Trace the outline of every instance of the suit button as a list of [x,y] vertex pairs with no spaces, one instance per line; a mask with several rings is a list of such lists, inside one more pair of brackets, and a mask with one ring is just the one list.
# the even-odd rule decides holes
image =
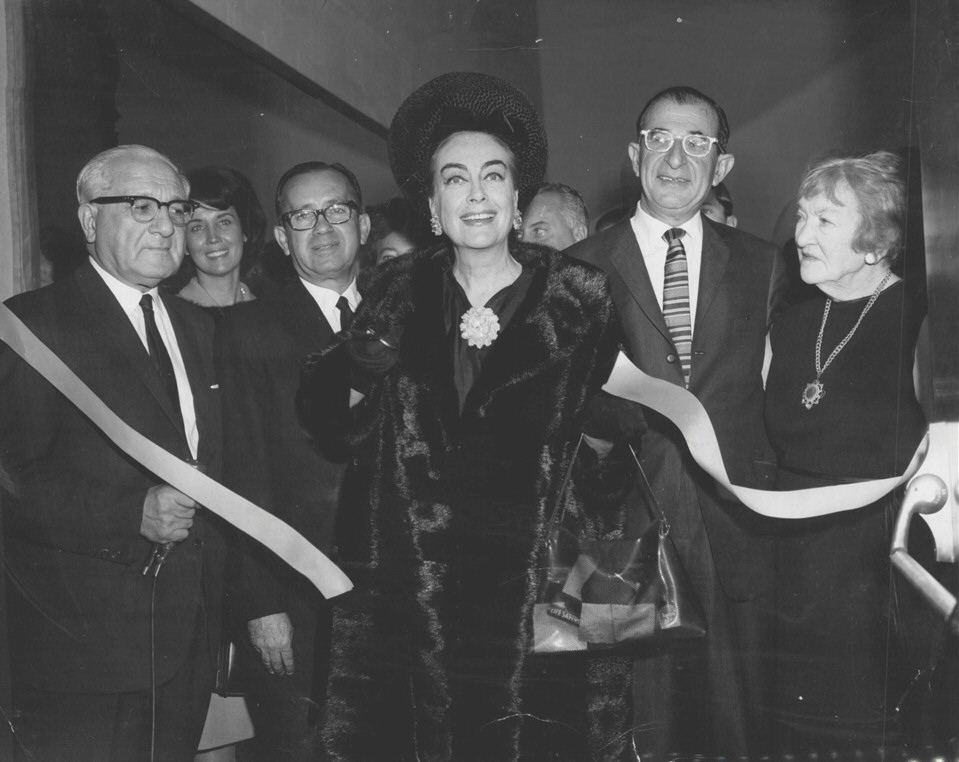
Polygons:
[[193,543],[195,548],[202,548],[203,544],[203,542],[202,538],[196,538]]
[[666,361],[671,364],[675,363],[678,359],[676,354],[673,353],[669,353],[666,357]]

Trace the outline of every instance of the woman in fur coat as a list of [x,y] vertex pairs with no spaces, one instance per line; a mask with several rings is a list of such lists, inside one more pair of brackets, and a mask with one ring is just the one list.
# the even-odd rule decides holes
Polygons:
[[[614,314],[604,274],[546,248],[509,241],[511,228],[519,229],[518,192],[541,179],[547,146],[539,118],[524,96],[505,82],[485,75],[457,73],[428,82],[402,105],[390,130],[391,163],[399,185],[412,197],[427,198],[437,245],[393,261],[376,271],[350,331],[305,366],[298,402],[305,428],[326,452],[357,459],[359,496],[341,511],[337,558],[354,581],[355,590],[337,602],[329,690],[321,729],[326,753],[331,760],[508,761],[618,759],[625,742],[616,721],[625,715],[625,670],[618,660],[593,661],[584,654],[529,655],[532,608],[539,582],[535,568],[547,521],[558,500],[579,437],[584,403],[605,382],[617,349]],[[616,536],[620,521],[577,508],[574,489],[566,491],[567,524],[592,535]]]

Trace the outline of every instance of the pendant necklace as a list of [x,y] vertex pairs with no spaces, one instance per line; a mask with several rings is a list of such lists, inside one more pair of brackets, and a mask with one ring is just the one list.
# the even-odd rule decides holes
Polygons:
[[870,298],[852,329],[847,334],[831,353],[824,364],[821,364],[821,347],[824,331],[832,302],[832,298],[827,298],[821,325],[816,343],[815,354],[815,360],[816,378],[805,386],[802,396],[802,403],[808,411],[824,397],[824,386],[820,377],[852,337],[867,313],[875,303],[886,284],[893,274],[890,270],[886,275]]

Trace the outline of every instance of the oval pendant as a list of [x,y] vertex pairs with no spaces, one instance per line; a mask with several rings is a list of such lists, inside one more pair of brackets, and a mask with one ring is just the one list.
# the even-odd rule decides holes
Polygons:
[[806,385],[802,397],[802,403],[808,411],[815,405],[824,397],[824,390],[822,382],[818,378]]

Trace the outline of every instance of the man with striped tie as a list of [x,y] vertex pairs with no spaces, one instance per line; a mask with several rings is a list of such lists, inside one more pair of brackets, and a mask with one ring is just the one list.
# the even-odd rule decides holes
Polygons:
[[[701,401],[714,424],[732,482],[757,488],[771,485],[773,457],[762,426],[762,379],[769,285],[775,247],[739,230],[712,222],[699,212],[711,187],[721,182],[733,167],[735,157],[727,151],[729,128],[725,113],[711,98],[690,87],[672,87],[652,97],[637,120],[637,139],[627,150],[644,192],[633,217],[568,249],[566,253],[602,267],[609,275],[629,357],[646,373],[685,387]],[[767,621],[771,606],[772,545],[759,518],[718,488],[692,460],[680,433],[668,420],[644,408],[648,428],[641,441],[641,459],[658,501],[672,528],[672,535],[707,616],[707,636],[701,641],[651,647],[636,659],[634,687],[636,749],[654,759],[673,753],[752,757],[766,745],[763,716]],[[629,507],[634,532],[641,532],[649,514],[639,502]],[[613,440],[617,431],[591,431],[587,424],[586,433]],[[606,402],[623,408],[618,419],[629,422],[627,403]],[[616,420],[607,410],[600,420]]]

